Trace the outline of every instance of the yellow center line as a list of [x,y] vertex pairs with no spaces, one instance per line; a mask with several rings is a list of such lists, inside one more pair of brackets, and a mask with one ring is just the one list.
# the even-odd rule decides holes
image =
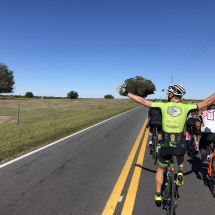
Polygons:
[[[141,172],[142,169],[139,167],[135,167],[134,173],[129,188],[124,205],[121,215],[131,215],[133,210],[134,205],[137,191],[139,182],[139,180]],[[138,158],[137,162],[138,166],[142,166],[144,158],[145,152],[148,137],[148,133],[147,131],[144,137],[143,141]]]
[[129,172],[133,161],[137,150],[142,137],[147,123],[148,121],[148,119],[147,118],[137,138],[130,154],[122,171],[115,186],[109,199],[106,205],[102,214],[103,215],[112,215],[114,212],[121,194],[123,188],[127,178]]

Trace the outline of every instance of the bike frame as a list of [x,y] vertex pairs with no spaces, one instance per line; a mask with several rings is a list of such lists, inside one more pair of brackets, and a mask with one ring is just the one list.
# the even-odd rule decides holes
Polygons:
[[211,175],[212,163],[214,159],[215,161],[214,150],[214,144],[213,142],[213,146],[212,148],[211,144],[206,147],[206,149],[211,149],[210,166],[209,164],[208,171],[208,175],[212,176]]

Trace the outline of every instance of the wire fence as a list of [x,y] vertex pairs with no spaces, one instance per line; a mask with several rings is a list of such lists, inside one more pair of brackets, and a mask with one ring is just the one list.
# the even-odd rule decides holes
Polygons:
[[133,101],[126,99],[78,99],[76,100],[64,99],[8,99],[6,100],[1,100],[0,105],[0,124],[13,123],[17,125],[22,124],[28,124],[33,123],[39,121],[64,118],[74,116],[85,113],[96,112],[97,110],[114,108],[114,107],[122,105],[129,104],[133,103]]

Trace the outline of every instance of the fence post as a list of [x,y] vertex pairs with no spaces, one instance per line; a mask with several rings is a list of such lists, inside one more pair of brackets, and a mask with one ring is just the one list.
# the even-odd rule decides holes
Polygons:
[[48,118],[49,120],[50,110],[50,103],[48,103]]
[[93,111],[94,109],[94,99],[93,101]]
[[84,112],[84,101],[83,103],[83,114]]
[[18,105],[17,116],[17,127],[19,124],[19,117],[20,105]]
[[69,108],[69,117],[70,115],[71,103],[70,101]]

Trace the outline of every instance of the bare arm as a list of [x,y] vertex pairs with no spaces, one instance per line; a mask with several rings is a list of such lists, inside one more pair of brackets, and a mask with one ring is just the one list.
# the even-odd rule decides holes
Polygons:
[[[127,96],[134,101],[147,107],[151,107],[152,102],[145,99],[141,97],[128,92]],[[116,86],[116,87],[117,90],[115,91],[119,92],[119,89],[123,86],[120,84]],[[125,86],[124,90],[126,88],[126,84]]]
[[139,96],[129,93],[128,94],[127,96],[134,101],[147,107],[151,107],[152,101],[147,100]]
[[198,103],[197,103],[199,110],[200,110],[206,107],[215,101],[215,93],[203,101]]

